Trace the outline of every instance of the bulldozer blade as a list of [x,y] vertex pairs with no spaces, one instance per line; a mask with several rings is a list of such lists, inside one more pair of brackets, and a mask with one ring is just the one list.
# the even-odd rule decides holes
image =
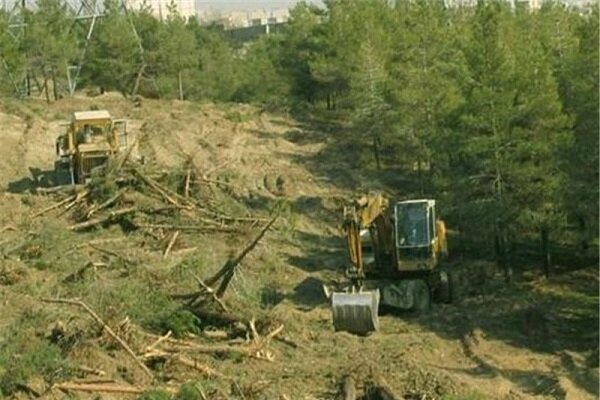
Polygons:
[[335,331],[346,331],[354,334],[365,335],[373,331],[377,331],[379,327],[378,312],[380,294],[378,289],[374,291],[351,293],[335,293],[331,294],[333,321]]

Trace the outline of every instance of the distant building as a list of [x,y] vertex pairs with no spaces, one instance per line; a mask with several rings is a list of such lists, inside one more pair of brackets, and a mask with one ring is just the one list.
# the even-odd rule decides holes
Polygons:
[[[146,0],[145,2],[151,9],[154,16],[160,19],[164,19],[168,16],[170,0]],[[188,18],[196,15],[194,0],[175,0],[175,4],[178,12],[183,18]],[[136,10],[139,9],[144,5],[144,0],[126,0],[128,8]]]
[[[523,8],[531,10],[537,10],[541,8],[545,0],[505,0],[514,8]],[[444,0],[444,2],[447,7],[470,6],[474,6],[477,4],[477,0]],[[560,0],[560,2],[568,6],[576,7],[584,9],[595,0]]]
[[267,10],[263,9],[251,10],[240,10],[224,12],[217,12],[207,9],[198,9],[197,14],[200,21],[207,24],[216,22],[227,29],[231,29],[262,26],[279,24],[288,22],[289,17],[289,9],[279,9]]

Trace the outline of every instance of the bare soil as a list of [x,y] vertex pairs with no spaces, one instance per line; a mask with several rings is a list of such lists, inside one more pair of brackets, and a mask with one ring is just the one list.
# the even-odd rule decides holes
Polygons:
[[[389,314],[382,316],[381,331],[364,338],[334,331],[320,283],[342,278],[339,269],[346,258],[339,228],[340,206],[360,188],[379,182],[367,182],[340,150],[332,152],[331,141],[344,132],[296,120],[288,115],[273,115],[247,105],[217,105],[170,101],[143,100],[140,107],[110,92],[102,96],[66,98],[50,105],[34,100],[22,103],[6,102],[0,106],[0,245],[0,349],[13,349],[0,366],[0,375],[8,376],[31,350],[27,342],[50,340],[57,325],[73,336],[70,348],[62,355],[72,364],[105,371],[103,378],[144,387],[175,387],[189,381],[198,382],[212,398],[301,399],[335,399],[343,376],[352,374],[361,391],[369,380],[383,378],[399,399],[598,399],[598,262],[580,266],[557,265],[553,277],[544,280],[535,270],[521,272],[510,288],[495,274],[456,305],[434,305],[429,315]],[[253,235],[251,230],[245,234],[185,234],[166,260],[161,249],[149,246],[147,236],[114,226],[78,234],[65,229],[71,222],[67,214],[49,213],[34,219],[32,214],[54,203],[53,197],[33,194],[33,188],[43,184],[53,166],[55,138],[70,112],[93,107],[109,110],[113,116],[128,119],[131,136],[139,138],[136,155],[146,163],[167,171],[177,169],[191,156],[200,174],[227,182],[239,206],[256,215],[267,216],[272,205],[286,203],[290,211],[245,260],[224,299],[237,312],[249,312],[284,325],[280,340],[272,341],[273,361],[250,358],[203,356],[203,362],[230,378],[201,376],[197,371],[177,365],[156,369],[159,381],[150,383],[124,351],[103,335],[89,333],[96,325],[77,308],[40,302],[40,297],[78,297],[92,305],[113,328],[129,317],[121,333],[138,352],[156,339],[142,333],[161,334],[148,320],[161,309],[160,293],[182,293],[196,285],[191,277],[174,271],[182,261],[191,260],[198,275],[207,276]],[[62,378],[56,370],[28,372],[25,384],[43,398],[65,398],[61,391],[47,389]],[[97,268],[84,283],[68,283],[64,279],[90,261],[107,263],[111,268]],[[85,246],[87,240],[115,239],[104,246],[130,262],[123,262]],[[133,394],[77,393],[78,398],[101,399],[135,398]],[[14,389],[10,398],[28,398],[33,394]],[[197,247],[191,256],[182,249]]]

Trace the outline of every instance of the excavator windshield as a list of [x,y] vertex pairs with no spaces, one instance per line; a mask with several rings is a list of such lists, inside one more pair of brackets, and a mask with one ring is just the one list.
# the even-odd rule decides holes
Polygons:
[[429,212],[428,202],[425,200],[417,202],[405,202],[396,204],[396,220],[397,242],[397,247],[420,247],[429,246],[432,232],[429,221],[432,217]]

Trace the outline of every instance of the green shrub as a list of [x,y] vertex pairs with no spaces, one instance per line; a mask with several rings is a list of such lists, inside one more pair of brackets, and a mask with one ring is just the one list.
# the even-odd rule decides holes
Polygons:
[[10,338],[8,343],[4,343],[1,348],[0,363],[4,365],[5,371],[0,377],[0,392],[4,395],[9,395],[13,393],[18,389],[19,385],[26,384],[29,379],[35,375],[40,375],[48,382],[67,379],[72,375],[72,371],[68,363],[63,357],[59,348],[55,345],[38,340],[34,340],[21,336]]
[[184,336],[188,333],[197,334],[201,333],[200,324],[201,320],[189,311],[185,310],[175,310],[177,311],[164,313],[160,315],[156,322],[157,327],[162,333],[166,333],[167,331],[171,331],[174,337],[179,338]]
[[169,394],[164,391],[160,390],[153,390],[145,392],[136,398],[138,399],[136,400],[170,400],[170,398]]
[[181,386],[174,398],[174,400],[201,400],[201,395],[197,387],[192,382],[188,382]]

